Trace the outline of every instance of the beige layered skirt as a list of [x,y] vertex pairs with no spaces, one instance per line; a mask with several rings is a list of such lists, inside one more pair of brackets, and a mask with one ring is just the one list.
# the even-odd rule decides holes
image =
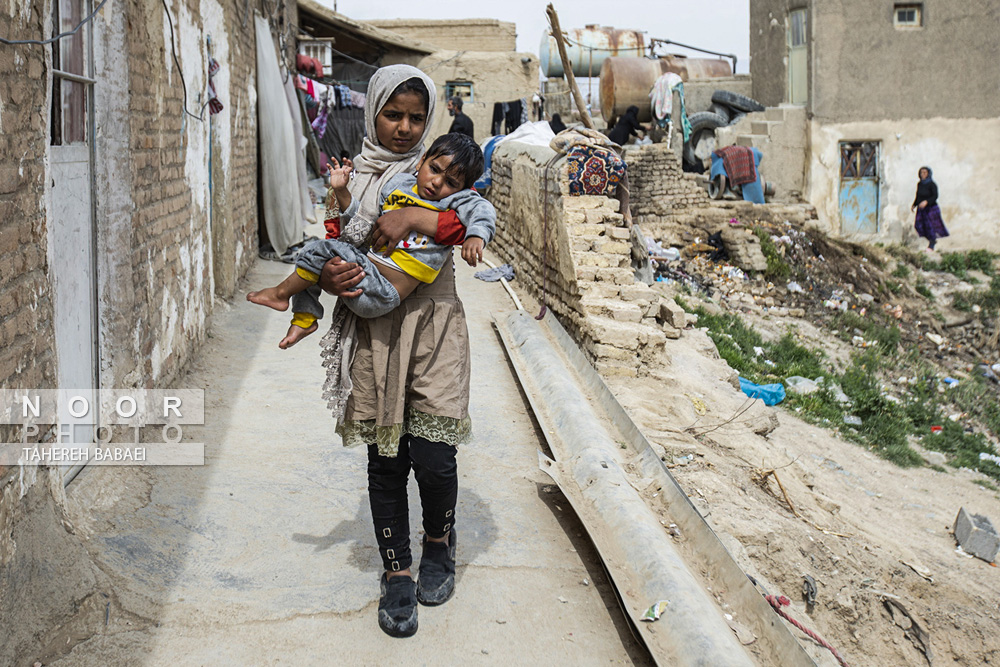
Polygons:
[[357,320],[356,349],[350,373],[354,389],[347,403],[344,422],[336,428],[346,446],[377,444],[382,456],[396,457],[400,436],[407,434],[456,445],[471,437],[471,421],[468,414],[470,379],[470,353],[468,333],[463,305],[457,294],[453,261],[449,257],[434,283],[422,284],[393,311],[383,317]]

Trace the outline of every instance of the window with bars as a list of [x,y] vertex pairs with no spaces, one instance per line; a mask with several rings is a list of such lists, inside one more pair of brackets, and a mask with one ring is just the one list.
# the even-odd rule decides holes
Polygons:
[[878,142],[843,142],[840,144],[841,162],[840,174],[841,179],[856,178],[878,178]]
[[474,92],[473,83],[468,81],[447,81],[445,88],[445,99],[447,100],[455,96],[462,98],[463,104],[474,102]]
[[894,26],[899,29],[906,28],[918,28],[922,27],[922,4],[894,4]]
[[[53,90],[51,116],[51,145],[84,144],[87,140],[87,111],[88,86],[91,82],[87,68],[87,39],[90,28],[85,28],[52,44],[53,69],[54,75],[52,81]],[[56,0],[52,3],[53,19],[53,35],[70,30],[78,25],[89,9],[90,3],[85,0]]]

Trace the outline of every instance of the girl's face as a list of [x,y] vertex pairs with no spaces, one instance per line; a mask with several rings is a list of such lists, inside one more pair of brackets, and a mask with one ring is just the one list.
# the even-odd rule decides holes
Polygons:
[[918,173],[921,180],[928,178],[929,174],[928,170],[923,168],[921,168]]
[[376,133],[379,144],[396,153],[406,153],[416,146],[422,138],[427,118],[427,109],[421,96],[411,91],[405,91],[394,96],[382,107],[375,119]]

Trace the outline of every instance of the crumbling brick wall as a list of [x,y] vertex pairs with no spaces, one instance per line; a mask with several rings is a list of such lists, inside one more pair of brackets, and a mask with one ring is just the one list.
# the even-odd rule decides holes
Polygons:
[[546,179],[544,164],[553,153],[545,148],[522,152],[523,144],[512,143],[500,146],[492,157],[492,185],[488,195],[498,210],[497,236],[490,248],[516,268],[517,281],[556,314],[601,372],[634,376],[663,353],[665,334],[657,321],[661,299],[649,286],[636,282],[631,265],[630,231],[618,211],[618,201],[601,196],[569,196],[565,159],[553,164]]
[[[159,0],[129,0],[104,7],[92,20],[95,61],[93,163],[97,268],[97,298],[101,385],[107,388],[173,385],[203,338],[217,296],[229,297],[254,260],[257,248],[257,167],[256,52],[253,11],[263,5],[200,0],[168,0],[180,68],[173,60],[163,7]],[[7,388],[52,388],[58,377],[55,345],[54,278],[61,267],[49,265],[51,182],[49,164],[52,47],[0,45],[0,386]],[[0,582],[0,625],[6,633],[0,645],[0,664],[20,664],[30,658],[46,661],[73,647],[64,640],[54,643],[59,623],[76,624],[84,614],[103,623],[103,603],[90,604],[100,576],[63,514],[62,476],[58,468],[27,465],[0,471]],[[0,13],[0,35],[13,39],[43,39],[51,35],[52,0],[29,0]],[[222,69],[214,80],[224,111],[211,118],[205,108],[208,37]],[[277,33],[296,23],[294,3],[287,5]],[[0,428],[5,443],[20,440],[20,428]],[[182,73],[188,90],[187,108],[202,120],[183,115]]]
[[735,218],[745,222],[762,221],[779,223],[788,220],[801,224],[816,218],[815,209],[810,205],[791,204],[785,205],[777,204],[757,205],[741,200],[714,200],[710,198],[704,185],[705,176],[684,172],[677,152],[662,143],[646,145],[630,145],[624,148],[623,158],[628,166],[630,197],[630,211],[634,221],[646,235],[678,242],[688,232],[695,230],[711,233],[724,228],[730,219]]
[[[0,387],[52,387],[55,380],[55,361],[52,293],[48,277],[45,207],[46,158],[48,140],[48,92],[44,83],[49,67],[45,49],[33,46],[0,46]],[[0,12],[0,34],[9,39],[37,39],[45,29],[44,2],[38,1],[21,4],[17,10]],[[2,442],[17,442],[21,430],[0,426]],[[6,471],[0,465],[0,481]]]

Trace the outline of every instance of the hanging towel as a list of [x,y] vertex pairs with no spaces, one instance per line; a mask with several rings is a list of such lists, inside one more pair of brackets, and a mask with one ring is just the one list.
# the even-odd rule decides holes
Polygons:
[[732,145],[724,147],[713,152],[722,158],[727,177],[733,185],[742,185],[755,182],[757,178],[757,174],[753,152],[750,147]]

